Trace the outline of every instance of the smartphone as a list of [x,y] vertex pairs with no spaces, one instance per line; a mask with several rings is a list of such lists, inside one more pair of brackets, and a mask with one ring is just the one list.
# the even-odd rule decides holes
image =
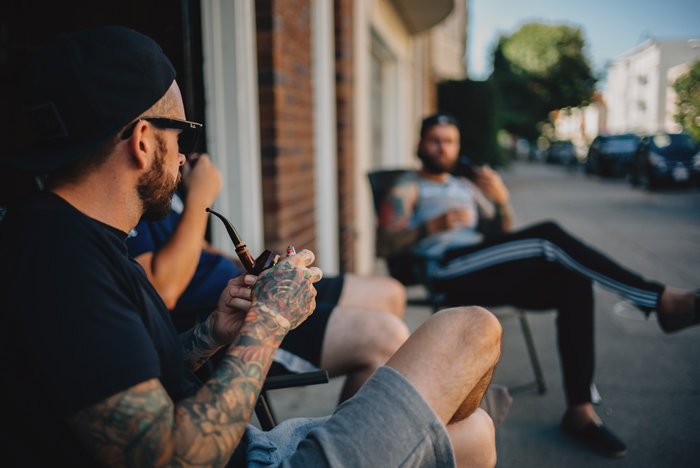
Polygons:
[[457,163],[455,167],[452,172],[453,175],[462,176],[472,180],[476,179],[476,174],[473,168],[479,167],[479,165],[475,164],[470,158],[464,155],[460,155],[458,158]]

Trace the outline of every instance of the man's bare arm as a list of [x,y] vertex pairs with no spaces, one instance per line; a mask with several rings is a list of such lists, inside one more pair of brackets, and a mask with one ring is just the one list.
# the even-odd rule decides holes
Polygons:
[[184,466],[224,466],[239,443],[250,417],[275,352],[287,332],[303,321],[313,309],[315,292],[310,284],[320,279],[320,269],[295,268],[288,261],[270,272],[268,281],[255,282],[253,304],[228,351],[212,378],[193,396],[174,405],[157,378],[146,381],[79,412],[67,421],[85,445],[104,466],[135,466],[139,467]]
[[475,169],[476,178],[475,183],[481,194],[485,195],[494,205],[497,212],[490,217],[495,217],[499,224],[498,228],[503,232],[510,232],[513,222],[513,213],[509,203],[510,194],[501,177],[498,173],[488,166],[482,166]]

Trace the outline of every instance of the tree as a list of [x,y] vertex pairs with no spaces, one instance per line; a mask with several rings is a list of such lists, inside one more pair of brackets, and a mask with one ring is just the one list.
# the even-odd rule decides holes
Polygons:
[[511,36],[501,36],[494,52],[494,69],[490,79],[494,84],[498,99],[498,116],[499,126],[508,131],[532,140],[538,136],[537,123],[547,119],[550,111],[561,108],[577,106],[591,98],[596,80],[593,75],[590,61],[584,52],[585,42],[581,30],[565,25],[552,25],[541,23],[527,23]]
[[698,61],[690,68],[689,72],[681,76],[674,82],[673,87],[677,95],[677,100],[678,112],[674,116],[676,122],[683,126],[689,131],[696,141],[700,142],[700,61]]

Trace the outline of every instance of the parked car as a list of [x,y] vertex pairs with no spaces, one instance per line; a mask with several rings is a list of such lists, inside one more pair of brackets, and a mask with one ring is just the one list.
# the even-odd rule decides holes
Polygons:
[[590,147],[587,155],[586,164],[586,172],[592,174],[597,174],[601,176],[623,176],[628,173],[630,164],[635,151],[640,143],[640,139],[637,135],[631,134],[624,134],[620,135],[599,136],[595,138]]
[[678,134],[660,133],[642,139],[633,157],[630,176],[630,180],[633,186],[641,185],[651,189],[667,183],[687,183],[700,181],[700,148],[689,134]]
[[548,149],[550,145],[549,140],[542,136],[537,139],[538,140],[533,140],[530,144],[530,149],[529,160],[536,162],[546,162],[548,155]]
[[577,161],[576,153],[576,149],[571,141],[566,140],[564,141],[555,141],[550,144],[548,152],[547,162],[568,165]]

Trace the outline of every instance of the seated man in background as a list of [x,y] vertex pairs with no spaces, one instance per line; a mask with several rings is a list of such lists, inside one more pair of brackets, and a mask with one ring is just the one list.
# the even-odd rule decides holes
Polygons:
[[[377,368],[384,364],[408,337],[409,332],[403,320],[406,302],[405,287],[391,277],[366,278],[350,274],[320,279],[315,286],[317,290],[316,310],[302,325],[287,335],[275,357],[272,374],[284,371],[303,372],[320,368],[328,371],[330,376],[347,375],[340,397],[341,402],[353,395]],[[214,305],[228,281],[246,273],[239,261],[218,250],[205,241],[204,236],[209,215],[204,208],[211,207],[221,188],[222,180],[218,169],[206,154],[201,156],[193,155],[182,166],[182,198],[177,192],[174,196],[169,217],[161,221],[142,221],[131,231],[126,243],[130,253],[143,267],[148,277],[169,308]],[[208,312],[199,317],[203,322]]]
[[[494,467],[496,459],[494,431],[488,415],[477,408],[500,356],[501,325],[491,313],[479,307],[454,308],[435,314],[329,418],[291,420],[264,434],[247,425],[275,353],[287,333],[301,324],[315,308],[314,284],[322,277],[311,251],[304,250],[258,275],[246,296],[239,295],[247,276],[229,280],[208,320],[178,337],[166,306],[141,267],[127,254],[126,237],[141,219],[162,219],[169,211],[183,162],[202,126],[186,119],[174,68],[155,41],[124,27],[101,27],[58,37],[32,60],[23,76],[22,99],[37,136],[36,146],[20,154],[0,159],[1,164],[49,174],[47,189],[9,208],[0,222],[0,319],[0,392],[7,405],[0,417],[0,448],[5,466],[85,466],[89,467],[240,466],[256,464],[291,467],[343,466],[354,467]],[[211,378],[202,384],[192,373],[220,348],[228,349]]]
[[626,453],[626,444],[604,426],[591,404],[591,386],[594,366],[593,317],[594,310],[592,285],[594,281],[633,302],[647,312],[656,309],[661,327],[669,333],[700,322],[699,300],[692,291],[681,290],[646,280],[612,261],[601,253],[582,243],[553,223],[542,223],[520,231],[510,232],[512,221],[508,190],[498,174],[487,166],[473,168],[473,181],[449,174],[457,164],[460,147],[459,123],[449,114],[437,114],[423,120],[417,152],[423,166],[419,171],[406,173],[394,185],[380,207],[377,241],[378,252],[389,260],[413,257],[422,277],[437,293],[445,294],[449,304],[475,304],[483,306],[510,305],[534,310],[557,309],[558,342],[568,406],[562,422],[564,431],[586,442],[605,455],[618,458]]

